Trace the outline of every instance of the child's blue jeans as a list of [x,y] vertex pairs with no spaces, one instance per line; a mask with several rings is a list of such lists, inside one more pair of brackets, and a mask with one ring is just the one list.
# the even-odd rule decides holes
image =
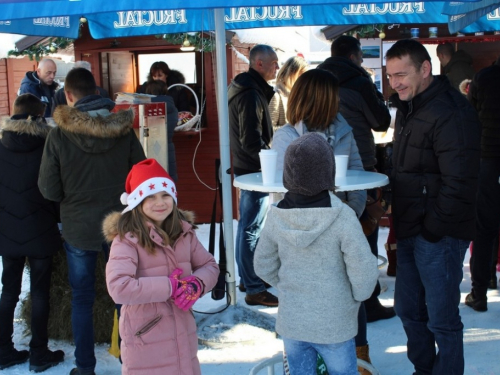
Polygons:
[[320,354],[324,361],[327,367],[329,375],[358,375],[356,353],[355,348],[354,339],[339,343],[333,344],[319,344],[283,338],[285,351],[287,355],[288,363],[291,375],[316,375],[317,371],[317,355]]

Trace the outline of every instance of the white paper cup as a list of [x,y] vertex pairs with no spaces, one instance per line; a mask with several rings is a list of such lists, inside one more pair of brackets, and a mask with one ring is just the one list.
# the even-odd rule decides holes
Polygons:
[[276,170],[278,152],[274,150],[260,150],[259,155],[261,164],[261,168],[263,185],[270,185],[275,182]]
[[347,170],[349,157],[348,155],[335,155],[336,172],[335,177],[346,177]]

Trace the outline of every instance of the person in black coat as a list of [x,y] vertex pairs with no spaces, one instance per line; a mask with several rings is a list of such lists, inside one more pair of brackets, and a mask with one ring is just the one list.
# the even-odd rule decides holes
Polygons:
[[[46,107],[38,98],[31,94],[22,94],[14,102],[14,116],[3,121],[0,143],[0,251],[3,265],[2,278],[2,291],[0,301],[0,370],[30,360],[30,371],[41,372],[63,361],[65,353],[61,350],[53,351],[48,349],[48,338],[49,298],[52,262],[52,256],[62,246],[58,226],[58,207],[53,203],[43,198],[37,186],[38,175],[46,136],[50,129],[42,116]],[[26,257],[30,267],[30,289],[32,302],[30,351],[15,349],[12,341],[14,312],[21,292],[22,278]]]
[[192,100],[190,91],[183,86],[170,87],[175,84],[185,84],[185,76],[179,71],[170,69],[168,65],[164,61],[159,61],[152,64],[148,77],[146,82],[141,85],[137,90],[137,93],[146,93],[146,88],[149,83],[158,80],[163,81],[168,86],[168,94],[173,98],[175,106],[179,112],[187,111],[192,113],[194,112],[191,104]]

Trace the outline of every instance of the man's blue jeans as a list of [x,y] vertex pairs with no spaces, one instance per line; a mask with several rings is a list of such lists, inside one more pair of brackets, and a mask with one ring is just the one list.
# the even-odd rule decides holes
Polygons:
[[[96,360],[94,352],[93,306],[95,298],[95,276],[96,264],[99,251],[88,251],[79,249],[65,242],[64,246],[67,254],[68,276],[72,292],[72,313],[71,313],[73,337],[75,344],[75,352],[76,366],[82,370],[94,370],[96,365]],[[109,251],[107,245],[103,243],[103,250],[106,255]]]
[[[395,309],[402,322],[408,339],[407,343],[408,357],[415,367],[416,375],[426,374],[439,375],[462,375],[464,371],[463,338],[463,326],[458,308],[460,301],[460,285],[463,275],[463,260],[470,242],[446,236],[436,243],[430,243],[420,235],[405,239],[398,240],[397,257],[397,274],[395,292]],[[439,348],[436,356],[436,343]]]
[[354,339],[339,343],[333,344],[318,344],[283,338],[284,346],[291,375],[317,375],[317,363],[318,353],[322,357],[327,367],[328,373],[332,375],[358,375],[357,366],[357,362]]
[[240,190],[240,197],[239,208],[240,218],[238,224],[236,239],[236,260],[241,281],[245,287],[248,295],[260,293],[266,289],[264,283],[255,273],[253,263],[255,250],[265,219],[269,202],[269,194],[254,191]]

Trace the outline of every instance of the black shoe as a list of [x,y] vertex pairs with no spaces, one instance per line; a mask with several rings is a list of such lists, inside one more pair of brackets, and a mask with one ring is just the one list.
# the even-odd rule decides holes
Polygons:
[[[241,282],[238,286],[238,288],[240,291],[241,292],[246,292],[246,288]],[[272,287],[271,285],[265,282],[264,281],[264,285],[266,289],[268,289]]]
[[497,282],[496,275],[492,277],[489,283],[488,288],[488,289],[492,289],[493,290],[497,289]]
[[55,366],[64,361],[64,352],[61,350],[54,351],[47,349],[44,350],[35,352],[35,351],[31,352],[30,357],[30,371],[38,372],[42,372],[50,368]]
[[95,372],[93,370],[89,370],[85,371],[81,369],[75,368],[74,368],[70,371],[70,375],[95,375]]
[[369,307],[365,305],[366,311],[366,318],[368,323],[374,322],[380,320],[393,318],[396,314],[393,307],[386,307],[381,304],[379,302]]
[[259,305],[271,307],[277,307],[278,305],[278,298],[272,294],[267,291],[264,291],[259,293],[251,295],[246,295],[245,300],[247,304],[252,306]]
[[5,355],[1,355],[0,358],[0,370],[2,370],[18,364],[21,364],[25,362],[29,359],[29,353],[27,350],[23,350],[19,351],[13,348],[12,348],[10,352]]
[[479,312],[483,312],[487,311],[487,297],[477,297],[475,296],[473,291],[467,295],[465,300],[465,304],[470,307]]

